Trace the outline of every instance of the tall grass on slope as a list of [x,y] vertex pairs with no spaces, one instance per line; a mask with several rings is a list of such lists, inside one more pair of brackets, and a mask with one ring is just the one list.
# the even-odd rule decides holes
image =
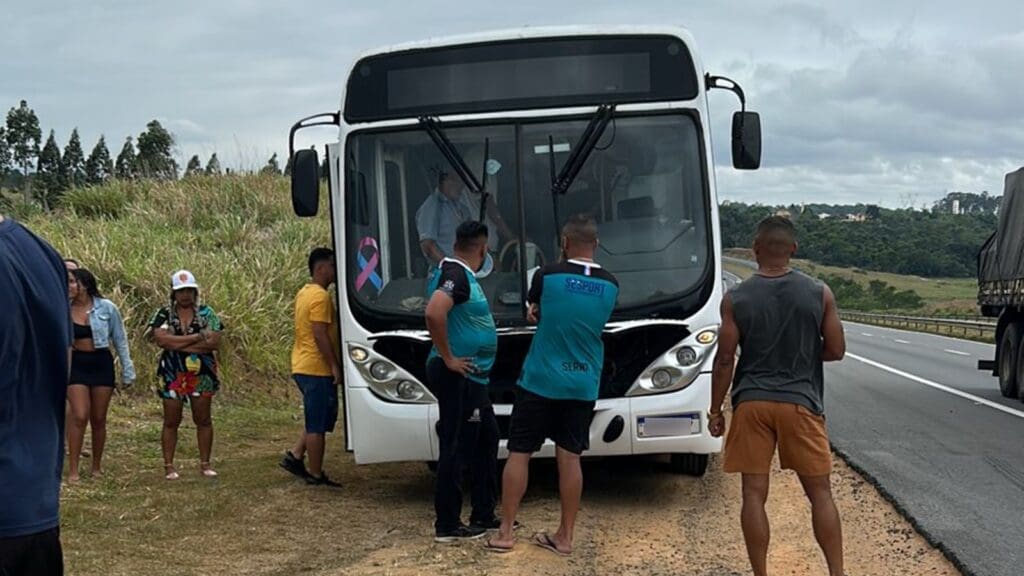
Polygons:
[[141,337],[152,312],[169,301],[170,274],[183,267],[195,273],[202,288],[202,300],[214,308],[225,323],[226,335],[221,353],[223,391],[228,397],[257,399],[280,395],[287,377],[292,327],[291,307],[295,291],[307,280],[306,257],[311,247],[329,243],[328,218],[299,219],[291,212],[287,179],[271,176],[197,177],[173,182],[121,182],[68,192],[61,209],[54,214],[24,214],[23,222],[67,257],[75,258],[96,274],[103,292],[117,304],[123,313],[139,378],[133,394],[149,394],[157,386],[155,368],[158,350]]

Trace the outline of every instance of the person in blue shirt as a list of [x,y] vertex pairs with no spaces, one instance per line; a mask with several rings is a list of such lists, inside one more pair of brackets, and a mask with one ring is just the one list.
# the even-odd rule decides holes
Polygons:
[[598,243],[597,224],[591,217],[580,215],[570,219],[562,230],[563,261],[542,267],[533,275],[528,296],[528,319],[538,325],[521,372],[510,424],[508,443],[509,456],[503,473],[502,522],[497,536],[487,542],[487,548],[498,553],[512,550],[516,513],[527,486],[529,459],[549,437],[555,443],[561,502],[561,525],[553,535],[545,532],[535,536],[534,543],[562,555],[572,553],[575,518],[579,508],[582,489],[581,454],[589,448],[589,433],[604,363],[603,329],[614,309],[618,294],[617,279],[592,259]]
[[64,452],[65,401],[69,375],[71,328],[66,269],[59,255],[45,242],[16,222],[0,215],[0,310],[0,373],[0,476],[0,574],[7,576],[50,576],[64,573],[59,533],[59,495]]
[[[469,192],[463,185],[459,177],[442,171],[438,177],[438,186],[428,197],[418,209],[416,215],[416,223],[421,249],[431,265],[436,267],[445,257],[453,257],[457,226],[465,222],[479,218],[479,203],[471,197]],[[493,197],[489,197],[487,204],[487,212],[484,223],[493,223],[500,236],[507,240],[514,238],[514,234],[500,215]],[[489,250],[496,251],[498,237],[488,238]]]
[[[497,495],[497,470],[498,428],[487,388],[497,349],[496,327],[487,299],[475,275],[486,258],[488,232],[487,225],[468,220],[457,227],[453,257],[443,259],[439,265],[440,273],[432,276],[429,288],[430,297],[425,313],[426,324],[433,344],[427,363],[427,381],[439,402],[439,452],[435,501],[435,542],[446,543],[481,537],[487,530],[499,526],[493,512]],[[461,484],[463,459],[468,459],[473,477],[472,512],[468,526],[461,522],[462,497]]]

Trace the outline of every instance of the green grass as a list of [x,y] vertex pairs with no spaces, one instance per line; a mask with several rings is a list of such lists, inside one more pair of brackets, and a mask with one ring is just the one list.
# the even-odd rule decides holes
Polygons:
[[183,267],[195,273],[202,288],[202,298],[222,317],[227,330],[221,357],[225,397],[261,400],[274,395],[275,386],[270,383],[287,378],[292,326],[291,307],[294,294],[307,280],[306,259],[310,248],[330,243],[327,217],[304,220],[293,216],[286,178],[259,176],[210,177],[199,177],[173,182],[112,183],[104,186],[68,192],[61,209],[50,215],[31,210],[15,216],[65,256],[77,259],[97,276],[101,290],[120,307],[131,338],[133,357],[140,377],[132,395],[146,394],[156,385],[155,366],[158,350],[141,338],[145,325],[155,310],[169,301],[170,274]]

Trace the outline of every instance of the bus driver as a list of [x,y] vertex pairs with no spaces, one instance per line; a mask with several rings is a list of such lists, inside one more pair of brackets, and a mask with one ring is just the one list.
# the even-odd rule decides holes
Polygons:
[[[442,171],[439,175],[437,188],[432,192],[416,212],[416,223],[421,248],[431,267],[436,267],[444,258],[453,256],[456,230],[461,223],[479,218],[479,205],[463,185],[458,176]],[[515,235],[502,218],[492,197],[488,201],[488,208],[485,223],[497,229],[502,241],[514,240]],[[497,250],[496,238],[492,238],[488,248],[493,252]]]

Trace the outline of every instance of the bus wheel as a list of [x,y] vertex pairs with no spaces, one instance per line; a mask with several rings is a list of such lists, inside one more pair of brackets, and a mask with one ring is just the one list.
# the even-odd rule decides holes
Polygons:
[[1011,322],[1003,333],[999,348],[999,382],[1000,390],[1003,396],[1009,398],[1018,397],[1018,366],[1020,362],[1020,328],[1016,322]]
[[670,469],[675,473],[698,477],[703,476],[707,470],[709,459],[709,455],[705,454],[672,454],[670,458]]

